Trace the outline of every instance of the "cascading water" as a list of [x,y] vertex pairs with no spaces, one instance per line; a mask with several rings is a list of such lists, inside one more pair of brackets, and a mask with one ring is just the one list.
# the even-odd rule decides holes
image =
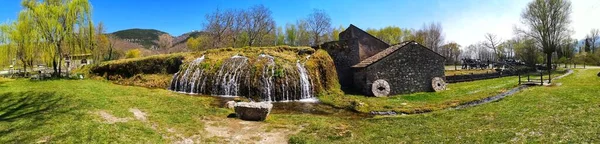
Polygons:
[[173,77],[169,89],[178,92],[192,94],[207,94],[217,96],[243,96],[255,101],[283,102],[292,101],[314,102],[316,100],[313,95],[313,84],[309,73],[304,64],[310,56],[296,62],[295,66],[291,63],[284,63],[280,65],[276,65],[274,56],[262,54],[252,61],[246,57],[237,55],[226,59],[218,66],[209,63],[203,64],[206,60],[203,56],[191,62],[180,69]]
[[298,69],[299,76],[300,80],[299,79],[300,87],[300,97],[301,99],[305,99],[312,98],[311,83],[309,79],[310,79],[304,66],[298,62],[297,61],[296,66]]
[[239,96],[240,85],[242,76],[247,76],[243,68],[247,65],[249,59],[243,56],[236,55],[225,61],[222,65],[218,73],[217,77],[215,77],[215,82],[213,88],[212,95],[221,96]]
[[[201,57],[196,59],[190,63],[183,73],[181,71],[174,74],[173,78],[171,82],[170,90],[186,93],[192,93],[195,83],[197,80],[199,76],[197,73],[200,70],[196,67],[206,58],[203,56]],[[194,74],[189,75],[191,71],[196,71],[192,73]]]
[[273,77],[275,76],[275,66],[274,57],[265,54],[261,54],[260,56],[259,54],[259,59],[266,59],[266,63],[264,64],[263,69],[261,76],[262,88],[263,99],[266,101],[276,101],[272,96],[272,90],[274,87]]

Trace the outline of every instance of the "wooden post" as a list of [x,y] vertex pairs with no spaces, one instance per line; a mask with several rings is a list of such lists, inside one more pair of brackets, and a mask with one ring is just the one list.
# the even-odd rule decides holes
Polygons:
[[549,78],[549,84],[550,84],[552,79],[551,74],[551,73],[550,71],[548,76],[549,76],[548,80]]
[[540,84],[543,85],[543,72],[541,72],[540,75],[540,80],[541,80]]
[[518,84],[521,85],[521,77],[520,73],[518,73],[518,77],[519,81]]
[[528,73],[527,77],[527,81],[530,82],[530,75]]

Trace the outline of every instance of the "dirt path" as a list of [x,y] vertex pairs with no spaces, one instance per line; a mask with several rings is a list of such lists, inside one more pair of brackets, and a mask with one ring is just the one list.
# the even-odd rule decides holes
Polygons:
[[250,143],[271,144],[288,143],[289,135],[297,133],[301,130],[301,127],[297,127],[273,125],[263,122],[242,121],[242,120],[230,118],[226,119],[221,119],[218,118],[214,119],[209,119],[203,120],[205,123],[205,129],[208,133],[208,137],[216,137],[220,140],[219,143]]

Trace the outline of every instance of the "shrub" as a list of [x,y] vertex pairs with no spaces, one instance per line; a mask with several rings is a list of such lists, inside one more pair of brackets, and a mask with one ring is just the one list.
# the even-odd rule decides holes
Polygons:
[[138,49],[134,49],[127,51],[125,55],[126,58],[137,58],[141,57],[141,51]]
[[92,74],[99,76],[103,76],[107,78],[118,76],[124,78],[129,78],[135,75],[140,74],[173,74],[178,71],[184,57],[182,54],[171,54],[167,55],[159,55],[140,58],[128,59],[113,61],[106,62],[96,65],[90,65],[89,70]]

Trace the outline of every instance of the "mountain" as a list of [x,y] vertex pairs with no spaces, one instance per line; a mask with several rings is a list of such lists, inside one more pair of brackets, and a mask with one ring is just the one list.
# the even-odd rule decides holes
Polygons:
[[169,53],[182,52],[186,52],[190,51],[187,47],[186,43],[188,39],[193,38],[191,37],[195,38],[205,33],[201,31],[193,31],[180,35],[182,36],[175,37],[173,41],[173,46],[169,49]]
[[137,43],[144,46],[144,48],[150,49],[156,47],[159,36],[163,34],[168,34],[168,33],[161,31],[153,29],[126,29],[128,30],[123,30],[114,32],[111,34],[119,38],[130,42]]
[[184,44],[185,44],[190,37],[195,37],[193,38],[200,36],[202,34],[204,34],[204,32],[200,31],[194,31],[190,32],[183,34],[180,36],[174,38],[173,45]]

